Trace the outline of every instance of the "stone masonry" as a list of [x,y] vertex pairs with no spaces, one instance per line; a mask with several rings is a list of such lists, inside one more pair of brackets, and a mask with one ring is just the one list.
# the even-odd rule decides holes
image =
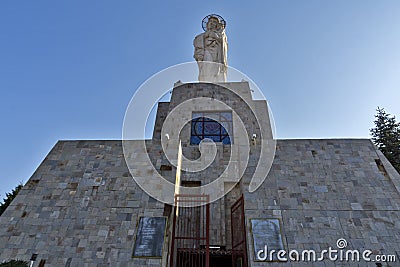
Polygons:
[[[43,259],[48,266],[169,266],[172,214],[171,207],[154,199],[144,192],[134,181],[124,158],[121,140],[77,140],[73,141],[58,141],[0,219],[0,261],[12,259],[29,260],[33,254],[39,254],[35,266]],[[243,194],[246,226],[248,266],[376,266],[376,263],[337,263],[326,261],[314,263],[260,262],[255,260],[249,219],[276,218],[281,221],[284,249],[313,249],[320,251],[329,247],[335,247],[337,238],[346,238],[350,249],[370,249],[375,254],[393,254],[397,258],[395,263],[383,263],[383,266],[400,266],[400,176],[368,139],[308,139],[304,140],[278,140],[276,152],[271,170],[262,185],[253,194],[248,191],[251,176],[255,171],[260,151],[256,144],[251,144],[248,163],[239,183],[224,197],[211,204],[210,244],[224,246],[228,250],[232,248],[230,213],[230,206]],[[218,85],[196,83],[175,85],[170,102],[159,103],[152,140],[146,140],[147,152],[138,152],[134,159],[139,161],[148,153],[157,171],[169,180],[174,181],[176,170],[165,157],[161,148],[162,126],[169,112],[185,99],[207,96],[222,100],[240,110],[243,104],[231,94],[223,91]],[[168,216],[168,226],[162,259],[146,258],[131,258],[140,216]],[[242,143],[235,139],[233,146],[217,144],[218,152],[215,162],[200,174],[182,172],[182,180],[186,182],[199,182],[207,184],[220,175],[226,166],[231,154],[241,167],[242,156],[234,146]],[[180,134],[183,146],[183,155],[194,160],[200,156],[198,147],[189,144],[190,130],[185,126]],[[252,100],[265,125],[269,126],[269,115],[265,101]],[[250,88],[246,82],[230,84],[251,100]],[[254,124],[252,114],[244,112],[238,114],[244,121],[247,128]],[[234,185],[228,176],[225,181],[225,186]],[[251,130],[259,136],[261,129],[256,127]],[[262,134],[270,135],[268,130]]]

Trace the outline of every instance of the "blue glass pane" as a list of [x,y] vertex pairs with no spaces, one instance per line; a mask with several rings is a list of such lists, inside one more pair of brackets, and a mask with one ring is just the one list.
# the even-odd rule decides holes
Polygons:
[[222,141],[223,144],[231,144],[230,137],[228,136],[224,136],[226,137],[221,137],[223,138]]
[[203,113],[199,112],[201,113],[196,113],[198,112],[192,114],[192,119],[200,118],[203,117]]
[[213,121],[219,121],[220,119],[220,113],[204,113],[204,118],[205,116],[208,120]]
[[228,134],[232,132],[228,131],[229,128],[227,126],[229,125],[226,125],[228,123],[224,123],[225,125],[220,125],[222,126],[221,129],[221,135],[228,135]]
[[195,135],[203,134],[203,130],[202,126],[203,122],[202,123],[202,118],[199,118],[192,120],[191,131],[192,134],[197,134]]
[[204,122],[204,134],[207,135],[213,135],[220,134],[220,129],[221,127],[219,123],[214,121],[215,122]]
[[195,134],[195,122],[196,121],[192,120],[191,125],[191,135]]
[[232,114],[229,112],[224,112],[222,113],[221,114],[221,120],[230,121],[232,121]]
[[211,136],[204,136],[204,138],[208,138],[215,142],[221,142],[221,138],[218,134],[218,136],[214,135],[209,135]]
[[203,122],[199,121],[195,121],[193,124],[192,130],[192,134],[197,135],[202,135],[203,133]]
[[225,130],[225,132],[229,132],[229,133],[231,132],[231,128],[232,122],[221,122],[221,127],[222,125],[223,130]]

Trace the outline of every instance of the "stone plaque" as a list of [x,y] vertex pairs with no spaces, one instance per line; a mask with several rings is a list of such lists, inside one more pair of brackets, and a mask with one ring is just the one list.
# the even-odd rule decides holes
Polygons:
[[[251,230],[253,242],[254,254],[254,259],[257,261],[265,261],[265,259],[261,259],[257,256],[257,252],[264,249],[264,253],[261,254],[265,256],[265,246],[267,246],[268,254],[272,250],[278,251],[280,250],[284,250],[283,242],[282,239],[281,228],[279,219],[251,219]],[[276,260],[276,253],[274,253],[272,260]],[[270,261],[271,259],[266,258]]]
[[135,243],[133,251],[133,257],[138,257],[161,258],[162,256],[163,248],[165,236],[166,224],[166,217],[140,217],[136,237]]

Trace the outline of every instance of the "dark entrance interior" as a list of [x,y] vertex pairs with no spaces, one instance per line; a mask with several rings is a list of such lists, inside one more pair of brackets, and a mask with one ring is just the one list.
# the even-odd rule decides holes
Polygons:
[[232,265],[232,256],[230,255],[210,255],[210,267],[231,267]]

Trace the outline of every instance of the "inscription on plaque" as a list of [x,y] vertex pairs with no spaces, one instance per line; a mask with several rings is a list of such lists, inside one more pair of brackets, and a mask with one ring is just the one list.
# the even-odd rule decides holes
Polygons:
[[[275,251],[284,250],[283,244],[280,224],[279,219],[251,219],[251,226],[252,232],[251,230],[253,240],[254,256],[255,261],[260,260],[257,256],[257,252],[264,249],[267,245],[268,251],[275,250]],[[276,253],[275,253],[272,260],[276,260]]]
[[164,243],[166,224],[166,217],[140,217],[138,228],[137,230],[135,243],[133,251],[133,257],[138,257],[161,258],[162,256],[162,252]]

